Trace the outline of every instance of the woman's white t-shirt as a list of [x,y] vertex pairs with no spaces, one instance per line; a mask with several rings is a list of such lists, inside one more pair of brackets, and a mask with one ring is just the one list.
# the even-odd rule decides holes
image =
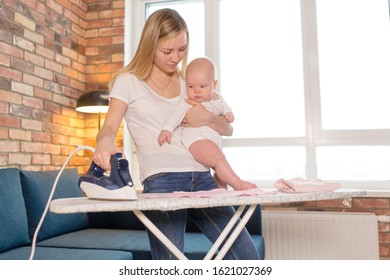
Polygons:
[[110,93],[110,98],[114,98],[126,103],[128,106],[125,116],[125,121],[128,129],[136,145],[140,171],[140,178],[142,183],[148,177],[155,174],[163,172],[185,172],[208,171],[209,169],[196,161],[191,155],[181,142],[179,136],[175,131],[172,135],[172,144],[165,143],[161,147],[158,142],[158,137],[165,122],[172,110],[179,104],[183,102],[185,95],[185,81],[180,78],[180,96],[170,99],[162,97],[153,91],[144,81],[129,73],[125,73],[117,77]]

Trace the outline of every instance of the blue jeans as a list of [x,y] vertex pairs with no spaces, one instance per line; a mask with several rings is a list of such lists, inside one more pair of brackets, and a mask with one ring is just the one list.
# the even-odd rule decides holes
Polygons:
[[[184,238],[187,216],[191,218],[203,233],[214,243],[235,212],[234,207],[213,207],[215,208],[189,209],[173,211],[145,211],[145,215],[182,251],[184,247]],[[150,176],[144,182],[144,193],[167,193],[175,191],[194,191],[209,190],[217,188],[217,185],[209,172],[179,172],[175,173],[162,173]],[[252,239],[245,227],[223,259],[244,260],[258,260],[260,257],[254,244]],[[148,231],[152,257],[155,260],[177,259],[152,233]]]

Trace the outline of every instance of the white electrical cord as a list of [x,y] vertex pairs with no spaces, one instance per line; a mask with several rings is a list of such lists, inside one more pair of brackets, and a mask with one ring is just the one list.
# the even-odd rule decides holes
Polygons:
[[89,146],[83,146],[79,145],[76,150],[75,150],[70,154],[65,162],[57,175],[57,176],[52,187],[46,206],[39,222],[35,231],[32,242],[32,246],[31,253],[29,259],[30,260],[32,260],[34,256],[35,252],[36,242],[39,231],[43,223],[45,217],[47,213],[53,196],[58,182],[60,177],[68,163],[71,157],[77,152],[81,150],[89,150],[95,153],[95,149]]

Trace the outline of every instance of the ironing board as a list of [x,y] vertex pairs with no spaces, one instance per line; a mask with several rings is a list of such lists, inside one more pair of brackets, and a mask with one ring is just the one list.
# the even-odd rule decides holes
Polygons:
[[[366,192],[361,190],[339,189],[332,192],[321,192],[299,193],[289,194],[264,190],[265,194],[250,196],[229,196],[190,198],[192,197],[170,197],[166,194],[163,194],[159,197],[148,197],[148,194],[139,194],[137,200],[127,201],[121,201],[88,199],[87,197],[69,198],[57,199],[52,201],[50,207],[50,211],[59,214],[64,214],[86,212],[101,212],[132,211],[147,228],[179,259],[188,259],[155,225],[146,217],[142,211],[153,210],[164,211],[195,208],[202,208],[224,206],[239,206],[236,212],[204,258],[206,260],[210,260],[215,254],[222,243],[226,240],[225,244],[219,251],[214,260],[221,260],[227,252],[252,215],[255,209],[258,204],[268,204],[323,200],[340,199],[345,199],[345,203],[349,203],[352,197],[366,196]],[[246,213],[241,217],[241,221],[236,225],[237,222],[246,208]],[[227,237],[231,231],[230,237]]]

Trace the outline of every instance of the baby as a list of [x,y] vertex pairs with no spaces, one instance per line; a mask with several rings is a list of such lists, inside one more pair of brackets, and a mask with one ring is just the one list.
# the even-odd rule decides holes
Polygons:
[[[246,181],[241,180],[232,169],[221,149],[221,136],[214,130],[207,126],[199,127],[186,127],[180,126],[186,112],[192,105],[185,102],[174,110],[167,120],[163,127],[158,139],[159,144],[171,143],[171,137],[174,130],[178,128],[183,144],[187,147],[194,158],[199,162],[214,169],[215,173],[214,177],[218,186],[225,189],[229,185],[236,190],[243,190],[256,188],[256,185]],[[224,115],[229,122],[234,122],[234,116],[231,110],[222,97],[214,92],[217,85],[215,65],[209,58],[196,58],[188,66],[186,72],[186,90],[187,98],[202,104],[207,109],[217,115]]]

